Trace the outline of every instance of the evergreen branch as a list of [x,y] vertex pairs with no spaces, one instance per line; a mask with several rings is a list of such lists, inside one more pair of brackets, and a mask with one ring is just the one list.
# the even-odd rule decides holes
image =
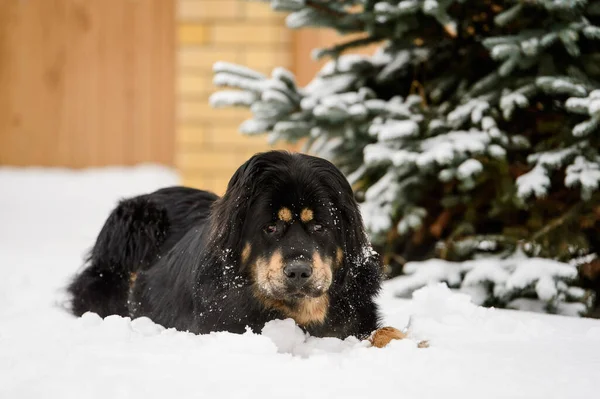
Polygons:
[[497,235],[490,234],[486,235],[477,235],[467,236],[463,237],[457,240],[452,243],[460,243],[468,240],[469,241],[479,242],[484,241],[493,241],[502,244],[516,245],[523,240],[517,237],[506,235]]
[[[316,0],[306,0],[306,5],[327,15],[337,18],[337,19],[342,18],[346,18],[353,15],[351,13],[343,12],[329,6],[327,2],[324,2]],[[366,26],[362,21],[358,20],[353,21],[356,25],[354,28],[357,30],[365,30]]]
[[349,14],[334,9],[334,8],[329,7],[327,2],[323,2],[316,0],[306,0],[305,4],[308,6],[338,18],[347,16]]
[[365,46],[382,40],[381,38],[373,36],[367,36],[336,45],[330,48],[326,49],[321,49],[315,52],[315,58],[318,60],[326,56],[330,56],[334,58],[338,57],[341,53],[351,48]]
[[310,7],[320,11],[326,14],[339,18],[347,16],[349,14],[339,11],[327,6],[327,3],[320,2],[315,0],[306,0],[306,5]]
[[[271,0],[281,11],[291,11],[287,23],[290,28],[334,29],[345,37],[314,52],[314,58],[333,57],[304,89],[297,86],[291,75],[255,78],[246,71],[220,71],[217,82],[245,91],[213,97],[217,105],[250,105],[254,117],[244,124],[242,131],[249,134],[269,132],[269,140],[306,141],[306,150],[333,161],[352,182],[369,237],[386,261],[396,266],[420,258],[436,256],[453,261],[471,259],[485,253],[499,259],[510,258],[515,252],[538,258],[564,260],[593,251],[597,223],[600,217],[600,160],[595,150],[599,148],[600,94],[597,44],[600,39],[600,28],[588,0],[519,0],[503,1],[409,0]],[[351,50],[374,43],[381,47],[375,55],[357,55]],[[509,297],[537,294],[530,284],[524,290],[510,290]],[[449,221],[429,220],[442,211],[457,214]],[[507,305],[504,296],[494,296],[485,303]],[[555,311],[565,298],[556,296],[551,304]],[[538,268],[554,267],[552,261]],[[557,292],[571,287],[566,283]]]
[[508,235],[492,234],[475,234],[461,237],[457,239],[453,238],[440,242],[438,249],[438,256],[442,259],[449,259],[451,254],[454,257],[462,258],[470,256],[477,248],[480,243],[487,241],[491,241],[503,248],[508,249],[511,254],[514,249],[522,244],[522,238]]
[[532,235],[531,240],[533,242],[537,241],[541,238],[545,236],[557,228],[562,226],[567,222],[572,220],[578,215],[579,215],[584,205],[582,201],[573,206],[567,211],[562,215],[554,219],[547,224],[542,228]]

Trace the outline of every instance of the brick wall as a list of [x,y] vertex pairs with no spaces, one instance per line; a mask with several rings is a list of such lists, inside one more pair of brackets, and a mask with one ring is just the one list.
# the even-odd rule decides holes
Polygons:
[[178,0],[177,69],[177,105],[176,164],[182,175],[184,184],[210,190],[222,195],[229,179],[237,167],[254,153],[269,149],[265,136],[249,137],[241,135],[238,131],[238,125],[250,116],[250,111],[243,109],[212,109],[208,103],[208,96],[217,89],[212,84],[212,66],[215,61],[227,61],[242,64],[268,74],[276,66],[291,67],[293,53],[291,32],[285,27],[282,15],[272,12],[268,3],[244,0]]

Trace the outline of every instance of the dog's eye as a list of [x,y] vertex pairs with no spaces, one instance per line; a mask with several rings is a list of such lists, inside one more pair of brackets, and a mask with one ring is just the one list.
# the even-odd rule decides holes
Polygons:
[[267,225],[264,229],[265,233],[269,234],[273,234],[277,232],[277,225],[273,224],[269,224],[271,225]]
[[313,227],[313,231],[318,232],[320,232],[324,230],[324,229],[323,225],[319,224],[314,224]]

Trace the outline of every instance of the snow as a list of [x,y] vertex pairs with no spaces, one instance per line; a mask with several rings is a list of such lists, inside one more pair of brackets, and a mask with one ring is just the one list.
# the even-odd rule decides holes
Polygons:
[[307,26],[311,26],[311,24],[315,22],[313,21],[318,18],[318,12],[310,8],[305,8],[288,14],[285,20],[287,27],[291,29],[298,29]]
[[571,112],[587,114],[588,113],[588,109],[590,102],[589,98],[572,97],[567,99],[565,103],[565,107]]
[[565,185],[568,187],[581,186],[582,196],[583,200],[588,200],[600,185],[600,172],[598,164],[599,158],[597,154],[593,154],[594,160],[589,160],[580,155],[574,156],[582,150],[586,143],[578,143],[568,147],[551,151],[532,154],[528,157],[528,162],[532,163],[535,162],[535,166],[528,172],[518,177],[516,181],[518,190],[517,195],[521,198],[525,198],[533,194],[537,197],[543,197],[547,192],[551,185],[549,172],[564,166],[569,161],[573,159],[572,163],[566,167]]
[[[522,301],[511,300],[514,297],[521,297],[524,291],[532,289],[538,297],[526,309],[543,312],[547,305],[559,306],[556,313],[570,315],[577,315],[586,310],[585,304],[576,302],[572,303],[563,302],[565,298],[580,300],[586,295],[583,289],[566,285],[577,277],[577,266],[543,258],[529,258],[519,251],[512,256],[505,258],[486,257],[472,261],[451,262],[440,259],[432,259],[421,262],[409,262],[404,265],[404,275],[395,279],[391,283],[396,296],[406,298],[422,287],[433,283],[444,282],[462,292],[470,294],[474,303],[482,304],[492,296],[499,301],[508,301],[508,308],[514,308],[510,305],[521,305]],[[481,242],[480,246],[493,246],[494,242]]]
[[591,162],[579,154],[575,159],[573,163],[566,168],[565,185],[568,187],[572,187],[580,185],[582,189],[582,197],[585,199],[589,199],[593,193],[600,187],[600,156],[595,162]]
[[318,73],[318,76],[328,76],[333,74],[336,72],[348,72],[352,71],[355,66],[369,61],[370,57],[366,55],[356,54],[343,54],[335,60],[328,61],[321,69]]
[[488,146],[487,151],[489,155],[497,159],[505,159],[506,157],[506,150],[500,146],[495,144],[492,144]]
[[421,146],[421,151],[416,161],[419,166],[425,168],[434,163],[441,165],[448,165],[463,159],[470,155],[475,155],[484,153],[491,140],[487,132],[473,131],[452,131],[452,132],[428,138],[422,141]]
[[600,124],[600,90],[595,90],[588,94],[588,98],[570,97],[565,103],[565,107],[571,112],[581,114],[586,114],[590,116],[590,119],[580,122],[574,126],[572,132],[575,137],[584,137],[589,135],[596,130]]
[[252,92],[261,93],[265,88],[265,84],[266,80],[262,80],[250,78],[246,76],[238,75],[234,73],[230,72],[217,72],[214,76],[213,81],[214,85],[220,87],[225,86],[238,88]]
[[245,106],[249,107],[259,98],[255,93],[246,91],[247,92],[236,90],[223,90],[210,95],[210,105],[215,108],[223,107],[238,106]]
[[[291,320],[273,321],[261,333],[248,331],[241,336],[224,332],[198,335],[162,328],[146,318],[99,317],[91,312],[78,319],[65,312],[61,306],[65,298],[62,288],[81,263],[81,259],[93,241],[109,211],[118,199],[179,182],[175,172],[158,166],[146,165],[135,167],[80,171],[0,168],[0,325],[0,398],[204,398],[228,397],[235,398],[357,398],[387,396],[407,398],[540,398],[593,397],[597,392],[597,372],[600,361],[600,321],[484,308],[474,305],[466,294],[456,293],[439,283],[416,291],[411,301],[395,297],[397,280],[387,281],[379,301],[387,325],[403,328],[410,320],[409,339],[395,342],[379,350],[355,339],[314,338],[304,335]],[[419,340],[428,340],[431,346],[424,350],[417,347]]]
[[577,96],[585,96],[587,93],[587,91],[583,85],[575,83],[563,78],[550,76],[544,76],[536,78],[536,85],[545,91],[551,94],[567,94]]
[[419,127],[417,123],[411,120],[388,120],[381,124],[371,124],[368,133],[374,136],[378,136],[379,141],[391,141],[403,138],[414,137],[419,134]]
[[519,92],[513,92],[508,94],[501,97],[500,104],[500,108],[502,109],[504,118],[510,120],[513,112],[516,107],[523,108],[527,107],[529,105],[529,101],[527,97],[523,94]]
[[[470,117],[473,119],[474,123],[478,123],[482,117],[481,112],[486,109],[489,108],[489,104],[487,102],[477,99],[473,99],[465,103],[460,105],[453,110],[449,113],[447,118],[449,123],[455,127],[459,127],[466,119]],[[473,117],[472,114],[476,112],[480,115],[477,118]]]
[[292,107],[290,99],[283,93],[279,91],[275,90],[264,90],[261,95],[261,100],[273,106],[275,102],[284,105],[288,107]]
[[287,69],[283,67],[276,67],[273,69],[272,76],[273,78],[278,81],[286,82],[291,85],[295,87],[296,83],[296,79],[293,73]]
[[270,121],[263,120],[257,119],[247,119],[240,125],[239,130],[241,132],[248,135],[264,133],[270,129],[272,125]]
[[[571,279],[577,278],[577,272],[576,268],[570,265],[549,259],[537,258],[528,258],[516,261],[516,266],[510,277],[506,280],[506,287],[508,290],[515,289],[524,289],[529,285],[537,281],[548,280],[552,281],[553,277]],[[547,283],[544,281],[544,287],[547,287]],[[547,295],[544,293],[540,297]]]
[[590,115],[592,115],[600,113],[600,99],[595,99],[589,102],[588,111]]
[[349,91],[357,80],[357,76],[353,73],[347,72],[334,75],[319,76],[311,81],[309,84],[304,87],[304,93],[308,96],[314,97],[319,99],[331,95]]
[[246,77],[250,79],[261,80],[265,80],[267,77],[263,74],[252,69],[238,64],[227,62],[222,61],[218,61],[213,64],[213,72],[216,74],[224,72]]
[[461,180],[463,179],[472,178],[478,174],[483,170],[483,166],[479,160],[473,159],[469,159],[460,164],[457,170],[457,175]]
[[517,196],[522,199],[524,199],[532,195],[539,197],[543,197],[546,195],[551,184],[550,178],[547,173],[546,169],[538,165],[536,166],[526,173],[518,177],[516,181],[517,189]]

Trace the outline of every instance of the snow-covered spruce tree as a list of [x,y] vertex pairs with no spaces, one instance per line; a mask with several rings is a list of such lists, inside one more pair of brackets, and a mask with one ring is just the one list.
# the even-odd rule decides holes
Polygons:
[[[515,255],[572,263],[565,269],[549,263],[546,272],[511,285],[506,282],[516,271],[525,272],[514,262],[497,262],[497,268],[458,264],[452,286],[477,281],[485,293],[481,303],[505,307],[521,296],[543,299],[546,311],[560,311],[558,304],[568,301],[591,303],[585,291],[571,288],[577,278],[577,258],[592,262],[600,248],[600,1],[562,0],[271,0],[272,9],[289,13],[286,24],[291,28],[317,27],[333,29],[353,37],[330,48],[314,50],[315,58],[332,57],[330,61],[306,87],[298,87],[292,73],[277,67],[269,77],[237,65],[216,63],[214,84],[238,89],[216,92],[210,100],[214,107],[242,106],[251,108],[254,117],[240,125],[244,134],[268,133],[271,141],[304,141],[307,151],[330,159],[344,171],[355,189],[372,240],[397,275],[406,261],[437,257],[449,261],[464,261],[482,256],[509,259]],[[380,42],[380,46],[372,57],[346,53],[349,49]]]

